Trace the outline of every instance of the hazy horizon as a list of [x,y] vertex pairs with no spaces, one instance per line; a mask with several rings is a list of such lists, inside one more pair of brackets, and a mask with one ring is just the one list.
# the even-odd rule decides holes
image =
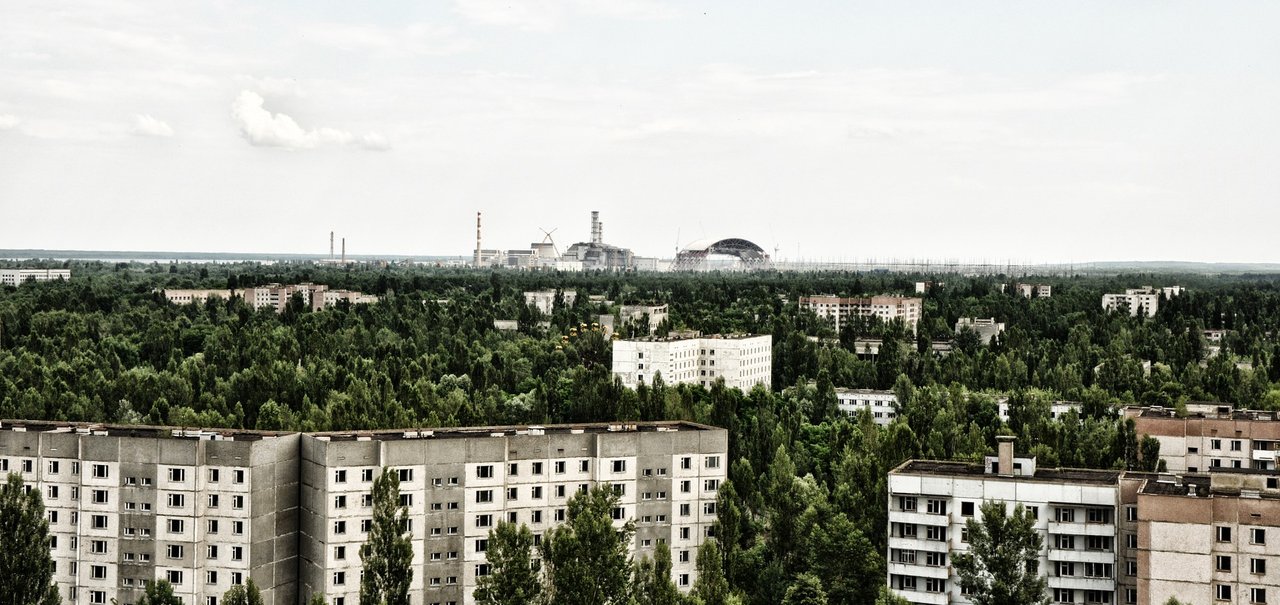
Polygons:
[[346,239],[349,254],[465,256],[474,248],[476,211],[484,212],[484,248],[523,249],[553,228],[560,248],[589,239],[589,211],[600,210],[606,242],[663,258],[693,240],[742,237],[785,259],[919,258],[1028,263],[1130,261],[1280,263],[1269,228],[1280,216],[1280,114],[1280,42],[1270,25],[1280,21],[1280,4],[1240,2],[818,2],[784,5],[648,0],[574,0],[345,3],[231,0],[164,7],[135,0],[19,0],[0,10],[0,248],[324,254],[331,229]]

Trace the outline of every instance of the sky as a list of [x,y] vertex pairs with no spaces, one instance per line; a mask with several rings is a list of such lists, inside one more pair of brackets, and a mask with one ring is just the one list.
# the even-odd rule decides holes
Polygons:
[[1280,262],[1274,237],[1280,206],[1280,3],[1265,1],[948,1],[380,0],[373,2],[302,0],[5,0],[0,3],[0,248],[326,253],[333,230],[352,254],[471,255],[476,211],[484,212],[484,248],[526,248],[547,230],[561,247],[589,239],[589,212],[600,210],[605,240],[645,256],[672,256],[678,246],[703,238],[745,237],[785,260],[944,259],[999,262],[1079,262],[1110,260]]

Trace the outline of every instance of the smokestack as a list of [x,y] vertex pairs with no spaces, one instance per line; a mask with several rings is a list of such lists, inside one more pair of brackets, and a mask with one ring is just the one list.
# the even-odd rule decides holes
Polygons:
[[341,261],[344,265],[345,263],[345,236],[341,241]]
[[330,231],[330,240],[329,259],[333,260],[334,256],[335,246],[334,248],[335,238],[334,240],[335,235],[334,231]]
[[996,475],[1009,476],[1014,475],[1014,442],[1016,438],[1010,435],[997,435],[998,446],[998,450]]
[[591,242],[595,244],[602,244],[602,226],[599,220],[599,211],[591,211]]
[[481,246],[481,212],[478,211],[476,221],[476,244],[474,258],[474,266],[478,268],[481,266],[482,259]]

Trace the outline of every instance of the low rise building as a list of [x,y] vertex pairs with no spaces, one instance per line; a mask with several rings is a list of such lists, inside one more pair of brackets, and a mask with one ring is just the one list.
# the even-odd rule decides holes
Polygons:
[[660,324],[668,319],[669,315],[668,305],[621,305],[619,313],[619,321],[623,323],[641,323],[647,316],[648,324],[648,333],[651,335],[655,334]]
[[1052,291],[1051,285],[1047,284],[1037,284],[1017,283],[1015,286],[1019,294],[1025,298],[1047,298],[1051,297]]
[[1124,410],[1125,416],[1134,420],[1136,434],[1155,437],[1160,443],[1160,456],[1165,462],[1168,471],[1174,473],[1191,473],[1215,471],[1226,469],[1250,469],[1262,471],[1277,470],[1277,456],[1280,452],[1280,413],[1272,411],[1236,410],[1226,403],[1199,403],[1189,405],[1186,416],[1180,417],[1173,409],[1160,407],[1129,407]]
[[68,280],[72,277],[69,269],[20,269],[0,269],[0,285],[17,286],[32,281],[43,282],[41,281]]
[[238,295],[255,309],[269,308],[281,313],[296,293],[305,305],[313,311],[319,311],[344,301],[351,304],[369,304],[379,301],[377,296],[354,291],[339,289],[331,289],[326,285],[306,283],[291,285],[273,283],[261,286],[239,289],[167,289],[163,291],[164,296],[172,303],[181,305],[193,303],[203,303],[214,297],[229,299]]
[[973,331],[978,337],[981,343],[985,346],[989,345],[992,340],[1003,333],[1005,328],[1005,324],[1001,322],[996,322],[994,318],[959,318],[954,327],[955,334],[959,335],[966,329]]
[[1159,309],[1159,300],[1162,295],[1166,300],[1181,294],[1185,290],[1180,286],[1174,286],[1159,288],[1145,286],[1140,288],[1126,290],[1124,294],[1103,294],[1102,299],[1102,308],[1108,312],[1114,312],[1126,307],[1130,316],[1137,316],[1140,312],[1147,317],[1153,317]]
[[875,424],[885,426],[890,424],[898,417],[898,403],[895,392],[888,390],[836,388],[838,410],[847,416],[856,417],[859,411],[864,410],[869,411]]
[[667,384],[683,383],[710,386],[718,379],[723,379],[726,387],[747,391],[759,384],[771,389],[772,357],[772,337],[768,335],[705,335],[693,336],[645,337],[613,341],[613,373],[628,389],[653,381],[655,375],[660,374]]
[[537,308],[543,315],[551,315],[555,309],[557,295],[559,295],[563,305],[567,307],[573,306],[576,301],[577,293],[575,290],[544,290],[540,291],[528,291],[524,292],[525,304]]
[[852,298],[832,296],[801,296],[799,300],[799,308],[809,310],[821,317],[830,321],[837,333],[846,322],[855,317],[876,317],[885,322],[900,319],[912,333],[916,333],[918,323],[922,316],[922,299],[913,297],[889,296],[856,297]]

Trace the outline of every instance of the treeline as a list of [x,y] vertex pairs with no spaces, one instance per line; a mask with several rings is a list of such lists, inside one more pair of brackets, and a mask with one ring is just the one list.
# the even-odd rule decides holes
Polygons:
[[[1053,279],[1054,297],[1028,300],[1000,289],[1004,279],[948,276],[925,296],[924,317],[915,335],[899,323],[853,322],[840,333],[795,305],[799,295],[909,293],[920,276],[827,273],[710,275],[509,273],[413,268],[337,268],[306,265],[122,265],[73,263],[73,280],[0,289],[0,417],[300,430],[672,419],[692,420],[724,427],[730,434],[730,479],[721,490],[719,556],[731,592],[747,604],[772,605],[816,587],[833,603],[871,603],[884,581],[886,473],[912,457],[977,459],[993,451],[997,433],[1014,433],[1020,450],[1040,457],[1041,465],[1104,468],[1148,468],[1155,452],[1116,411],[1125,402],[1178,406],[1194,400],[1222,400],[1249,407],[1280,408],[1280,292],[1274,277],[1126,277]],[[632,391],[611,378],[610,344],[591,322],[623,303],[668,303],[672,328],[773,335],[775,391],[655,384]],[[302,280],[378,294],[382,302],[311,312],[297,300],[282,313],[255,311],[239,299],[180,306],[167,303],[158,288],[217,288]],[[1100,295],[1152,282],[1187,286],[1187,293],[1164,302],[1153,320],[1101,312]],[[836,409],[836,387],[893,388],[902,406],[899,420],[879,428],[867,414],[849,418]],[[1009,326],[989,347],[951,331],[957,317],[993,317]],[[543,318],[523,304],[523,290],[577,290],[576,302]],[[1080,411],[1052,418],[1049,405],[1058,398],[1082,402]],[[859,355],[857,340],[881,338],[878,357]],[[1215,351],[1200,333],[1210,328],[1230,330]],[[929,344],[944,339],[955,345],[949,356],[934,355]],[[518,319],[516,332],[496,331],[493,319]],[[1009,397],[1010,421],[1000,421],[996,396]]]

